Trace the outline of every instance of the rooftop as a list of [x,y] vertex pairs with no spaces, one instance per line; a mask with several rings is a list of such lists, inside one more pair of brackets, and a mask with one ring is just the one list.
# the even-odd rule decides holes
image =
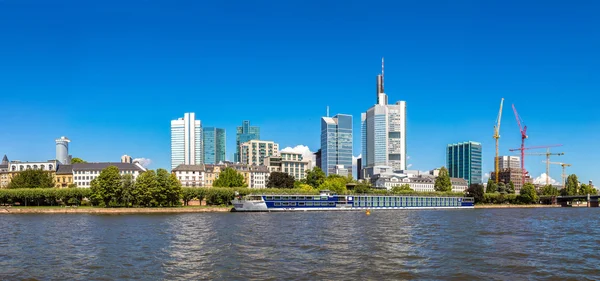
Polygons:
[[71,165],[59,165],[57,170],[56,173],[57,175],[66,174],[72,174],[73,172],[73,166]]
[[71,165],[73,170],[84,171],[92,171],[101,170],[107,167],[112,166],[116,166],[120,170],[129,170],[146,171],[139,164],[135,163],[108,162],[98,162],[94,163],[76,163]]

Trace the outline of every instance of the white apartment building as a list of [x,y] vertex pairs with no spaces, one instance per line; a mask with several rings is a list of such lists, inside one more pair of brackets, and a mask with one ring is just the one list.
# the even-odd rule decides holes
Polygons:
[[195,113],[185,113],[183,118],[171,121],[171,170],[182,164],[191,165],[203,164],[203,147],[202,126],[200,120],[195,120]]
[[310,162],[304,160],[301,153],[289,152],[280,152],[280,156],[273,156],[265,158],[265,166],[267,166],[269,172],[283,172],[288,174],[292,176],[297,180],[301,180],[306,177],[306,173],[309,168]]
[[[384,188],[390,191],[393,187],[408,184],[413,191],[420,192],[435,192],[435,177],[431,176],[417,176],[415,177],[404,174],[378,174],[372,179],[373,185],[377,188]],[[468,188],[468,182],[461,178],[450,178],[452,185],[452,192],[465,192]]]
[[[395,104],[388,104],[388,98],[384,91],[383,59],[382,62],[382,73],[378,75],[377,84],[377,103],[365,112],[361,114],[361,131],[363,168],[367,168],[375,166],[390,166],[395,170],[406,170],[406,159],[406,101],[399,101]],[[363,177],[368,178],[374,175],[365,172]]]
[[121,175],[130,174],[132,175],[134,180],[142,173],[147,170],[137,162],[131,163],[118,163],[104,162],[102,163],[76,163],[72,164],[73,176],[73,183],[75,183],[77,187],[88,188],[91,186],[91,181],[99,176],[102,170],[110,166],[115,166],[118,168]]
[[240,145],[241,159],[241,164],[250,165],[261,166],[265,165],[265,158],[272,156],[279,156],[279,145],[271,141],[251,140],[247,142]]
[[199,187],[206,186],[206,169],[205,165],[188,165],[182,164],[173,169],[172,172],[180,182],[183,187]]
[[503,170],[512,168],[519,169],[521,168],[520,161],[521,160],[519,156],[499,156],[499,170],[501,171]]

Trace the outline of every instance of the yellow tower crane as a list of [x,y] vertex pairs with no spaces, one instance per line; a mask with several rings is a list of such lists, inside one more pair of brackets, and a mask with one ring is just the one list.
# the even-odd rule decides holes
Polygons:
[[497,117],[496,124],[494,127],[494,134],[493,138],[495,139],[495,181],[497,184],[499,181],[499,140],[500,136],[499,134],[501,122],[503,104],[504,98],[501,99],[501,100],[499,112]]
[[567,179],[566,170],[565,172],[566,167],[570,167],[573,165],[559,162],[541,161],[548,165],[550,164],[554,164],[562,166],[562,172],[561,176],[563,181],[563,188],[567,187],[566,186],[566,177]]

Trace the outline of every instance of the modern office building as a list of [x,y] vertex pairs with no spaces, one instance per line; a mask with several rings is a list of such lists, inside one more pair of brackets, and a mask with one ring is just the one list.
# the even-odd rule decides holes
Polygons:
[[204,164],[217,164],[226,161],[226,134],[225,129],[216,128],[212,127],[204,127],[203,130],[204,160]]
[[352,173],[352,150],[353,146],[352,127],[352,115],[339,114],[332,117],[322,117],[321,122],[321,167],[326,175],[333,174],[337,174],[346,175]]
[[63,136],[60,138],[55,140],[56,144],[56,160],[57,160],[62,164],[67,165],[71,164],[71,159],[69,153],[69,146],[70,140]]
[[173,169],[179,165],[184,164],[188,165],[201,164],[203,163],[203,149],[202,128],[200,120],[195,120],[195,113],[185,113],[183,118],[171,121],[171,169]]
[[357,173],[357,179],[360,180],[364,178],[363,176],[362,163],[362,157],[357,159],[357,165],[356,169]]
[[241,162],[241,155],[240,150],[241,144],[245,143],[252,140],[260,140],[260,127],[256,126],[250,126],[250,121],[246,120],[242,122],[242,126],[237,127],[236,134],[236,150],[233,161],[236,162]]
[[319,148],[317,152],[314,153],[315,157],[315,162],[316,160],[315,166],[320,168],[322,171],[321,161],[322,161],[321,157],[322,153],[322,150]]
[[450,177],[458,178],[462,178],[468,181],[469,184],[478,184],[482,183],[482,147],[480,143],[470,141],[466,142],[452,144],[448,144],[446,149],[447,155],[446,160],[446,164]]
[[[511,182],[514,184],[516,194],[520,194],[520,190],[523,188],[522,181],[522,168],[506,168],[500,170],[498,176],[499,182],[502,182],[507,185]],[[525,177],[525,183],[533,183],[533,180],[528,173]],[[490,175],[490,179],[495,182],[495,174],[493,171]]]
[[[390,166],[395,170],[406,170],[406,101],[399,101],[395,104],[388,104],[388,97],[384,91],[384,79],[383,58],[382,60],[382,72],[377,77],[377,103],[361,115],[362,164],[363,169],[375,166]],[[363,173],[364,178],[369,178],[374,175]]]
[[241,144],[240,147],[241,159],[240,164],[250,165],[263,166],[264,164],[264,158],[272,156],[279,156],[279,145],[271,141],[251,140]]
[[499,156],[499,169],[500,171],[513,168],[514,169],[519,169],[521,168],[520,161],[520,157],[518,156]]

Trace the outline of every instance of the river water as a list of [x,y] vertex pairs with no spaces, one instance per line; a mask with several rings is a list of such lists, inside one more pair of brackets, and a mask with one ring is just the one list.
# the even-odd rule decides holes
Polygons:
[[393,280],[520,280],[526,279],[561,280],[598,280],[600,276],[600,230],[598,226],[600,208],[536,208],[530,209],[509,209],[374,211],[368,216],[362,212],[253,213],[220,213],[125,215],[49,214],[0,215],[0,280],[6,280],[220,280]]

